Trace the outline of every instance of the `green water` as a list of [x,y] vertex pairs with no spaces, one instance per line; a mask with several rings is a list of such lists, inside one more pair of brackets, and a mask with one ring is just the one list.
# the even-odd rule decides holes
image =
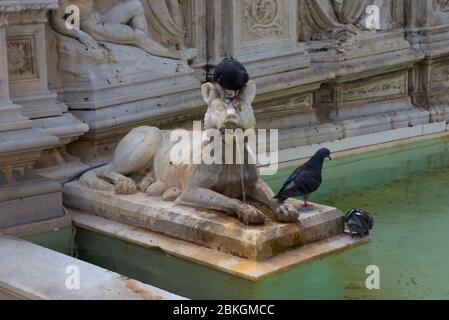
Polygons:
[[48,232],[35,234],[22,237],[23,239],[39,245],[64,254],[68,255],[72,255],[73,249],[72,245],[73,241],[74,232],[74,228],[68,227],[69,228],[58,229]]
[[[325,203],[337,207],[345,212],[350,208],[361,207],[374,214],[375,220],[371,243],[300,266],[256,283],[248,281],[167,255],[157,249],[146,249],[81,229],[77,232],[77,242],[80,258],[178,294],[194,299],[393,299],[449,299],[449,253],[448,247],[449,213],[449,139],[439,139],[335,160],[325,164],[323,185],[311,200]],[[380,290],[369,290],[365,288],[365,268],[373,264],[380,268]],[[279,171],[276,176],[265,178],[274,190],[278,189],[287,176],[294,168]]]

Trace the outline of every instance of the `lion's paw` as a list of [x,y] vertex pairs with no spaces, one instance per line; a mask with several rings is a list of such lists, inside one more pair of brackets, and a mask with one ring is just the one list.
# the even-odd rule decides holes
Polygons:
[[120,177],[115,184],[115,192],[118,194],[132,194],[137,193],[137,187],[135,182],[131,178],[125,177]]
[[260,225],[264,224],[265,220],[265,216],[261,211],[254,207],[250,205],[245,204],[241,204],[238,210],[238,217],[240,221],[247,225]]
[[280,222],[284,222],[288,223],[295,222],[298,220],[299,213],[298,212],[291,204],[287,203],[279,203],[273,210],[276,215],[276,220]]
[[182,191],[182,189],[177,187],[173,187],[168,189],[162,194],[161,199],[164,201],[174,201],[181,195]]
[[160,197],[167,189],[167,187],[165,183],[161,181],[157,181],[149,186],[146,191],[146,193],[148,196],[155,197]]
[[152,185],[155,181],[153,177],[149,176],[146,176],[145,178],[140,181],[137,185],[139,191],[144,193],[147,191],[148,187]]

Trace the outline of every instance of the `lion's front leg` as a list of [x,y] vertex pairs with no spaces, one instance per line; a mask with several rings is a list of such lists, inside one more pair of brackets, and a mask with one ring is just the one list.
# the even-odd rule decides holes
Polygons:
[[281,222],[293,222],[297,221],[299,215],[297,210],[293,206],[288,203],[282,202],[274,198],[274,193],[268,185],[259,177],[258,180],[254,183],[252,187],[248,188],[249,192],[249,196],[253,199],[261,202],[269,206],[276,215],[277,220]]
[[204,164],[195,166],[190,175],[181,195],[176,199],[175,203],[197,207],[216,210],[224,212],[232,216],[237,216],[239,220],[248,225],[256,225],[263,224],[265,220],[265,215],[253,206],[242,203],[240,200],[228,197],[212,190],[214,187],[226,182],[220,181],[220,175],[223,168],[219,165],[207,165]]
[[264,223],[265,219],[264,214],[254,207],[243,203],[239,200],[230,198],[211,190],[197,187],[198,188],[190,188],[182,193],[175,202],[181,204],[197,207],[216,210],[224,212],[232,216],[237,216],[239,220],[248,225],[259,225]]
[[105,171],[99,176],[102,178],[110,181],[114,184],[115,188],[115,192],[118,194],[132,194],[136,193],[138,189],[134,180],[126,176],[116,172],[112,171]]

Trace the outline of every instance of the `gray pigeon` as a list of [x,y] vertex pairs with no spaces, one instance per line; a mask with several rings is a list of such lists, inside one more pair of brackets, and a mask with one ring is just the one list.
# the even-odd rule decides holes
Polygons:
[[294,171],[288,178],[279,192],[274,198],[280,201],[284,201],[290,197],[301,196],[304,200],[304,206],[308,206],[307,201],[309,195],[318,189],[322,181],[322,169],[325,158],[329,158],[331,160],[329,148],[320,148],[309,160]]
[[373,228],[374,223],[374,219],[372,215],[365,211],[360,209],[352,209],[346,214],[345,221],[351,235],[351,237],[354,233],[361,236],[369,235],[369,231]]

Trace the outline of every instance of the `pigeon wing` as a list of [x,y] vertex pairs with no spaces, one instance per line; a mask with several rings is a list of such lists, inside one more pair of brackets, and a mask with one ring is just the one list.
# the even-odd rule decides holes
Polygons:
[[306,170],[298,168],[296,172],[291,175],[281,189],[278,194],[282,195],[293,196],[300,196],[309,194],[317,190],[321,183],[322,179],[320,173],[312,170]]
[[298,191],[302,194],[309,194],[317,190],[321,184],[322,180],[321,173],[313,170],[303,170],[299,172],[299,173],[295,178],[295,184]]
[[300,172],[304,170],[303,166],[299,166],[294,172],[293,171],[284,183],[282,187],[279,192],[279,194],[283,194],[285,190],[286,191],[289,190],[295,187],[294,183],[296,178],[300,173]]

